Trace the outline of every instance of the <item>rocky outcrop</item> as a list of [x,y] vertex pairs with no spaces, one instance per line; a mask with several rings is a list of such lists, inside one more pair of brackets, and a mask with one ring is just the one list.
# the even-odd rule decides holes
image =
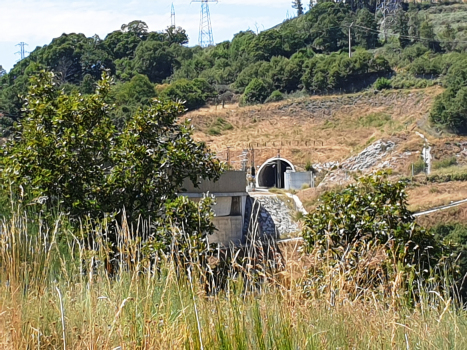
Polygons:
[[345,182],[351,179],[350,173],[358,171],[365,172],[372,169],[379,168],[389,168],[396,161],[402,157],[392,155],[391,159],[387,159],[395,149],[396,145],[393,141],[378,140],[366,148],[356,156],[347,159],[339,165],[335,165],[335,170],[328,173],[319,186],[325,186],[334,183]]
[[[265,235],[276,238],[289,236],[299,230],[298,224],[293,220],[291,211],[283,201],[274,195],[264,195],[251,198],[251,205],[250,216],[247,223],[248,227],[247,231],[250,236],[253,234],[262,236]],[[294,199],[286,199],[291,201]]]

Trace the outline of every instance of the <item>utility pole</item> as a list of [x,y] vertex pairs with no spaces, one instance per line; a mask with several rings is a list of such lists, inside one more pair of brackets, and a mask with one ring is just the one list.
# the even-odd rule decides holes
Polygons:
[[206,47],[214,45],[213,35],[211,23],[209,7],[209,3],[212,2],[218,3],[218,0],[192,0],[192,2],[200,2],[201,4],[200,20],[199,33],[199,45],[202,47]]
[[20,47],[20,51],[19,51],[14,54],[19,54],[20,56],[20,60],[24,59],[26,55],[27,51],[25,51],[25,46],[27,46],[29,45],[23,42],[18,43],[20,44],[14,45]]
[[176,27],[175,14],[174,4],[172,2],[171,9],[171,27]]
[[351,47],[352,44],[351,43],[351,28],[354,23],[352,22],[349,27],[348,33],[348,37],[349,51],[349,58],[353,57],[352,56]]

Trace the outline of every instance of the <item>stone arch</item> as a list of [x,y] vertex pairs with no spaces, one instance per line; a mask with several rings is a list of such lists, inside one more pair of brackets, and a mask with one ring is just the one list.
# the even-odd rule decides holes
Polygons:
[[284,179],[287,168],[291,168],[295,172],[295,166],[288,160],[284,158],[275,157],[267,160],[261,165],[256,174],[256,187],[263,187],[272,188],[270,187],[284,188],[285,183]]

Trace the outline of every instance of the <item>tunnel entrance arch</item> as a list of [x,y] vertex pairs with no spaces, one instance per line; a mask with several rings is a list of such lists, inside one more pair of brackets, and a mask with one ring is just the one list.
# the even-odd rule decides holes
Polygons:
[[257,172],[256,177],[256,186],[270,188],[274,187],[279,188],[285,188],[285,173],[288,167],[295,171],[295,169],[292,163],[286,159],[282,158],[275,157],[267,160],[263,163]]

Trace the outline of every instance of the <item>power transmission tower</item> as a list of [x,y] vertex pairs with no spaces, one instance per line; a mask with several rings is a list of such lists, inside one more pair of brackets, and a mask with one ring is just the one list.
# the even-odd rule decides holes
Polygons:
[[172,2],[171,11],[171,27],[175,27],[176,26],[175,17],[175,11],[173,3]]
[[29,52],[25,51],[25,46],[27,46],[29,45],[23,42],[21,42],[18,44],[14,46],[18,46],[20,47],[20,51],[19,51],[14,54],[20,54],[20,60],[24,59],[26,54],[27,53]]
[[201,4],[200,22],[199,33],[199,45],[202,47],[206,47],[214,44],[210,15],[209,7],[209,3],[212,2],[218,3],[218,0],[192,0],[192,2],[200,2]]

